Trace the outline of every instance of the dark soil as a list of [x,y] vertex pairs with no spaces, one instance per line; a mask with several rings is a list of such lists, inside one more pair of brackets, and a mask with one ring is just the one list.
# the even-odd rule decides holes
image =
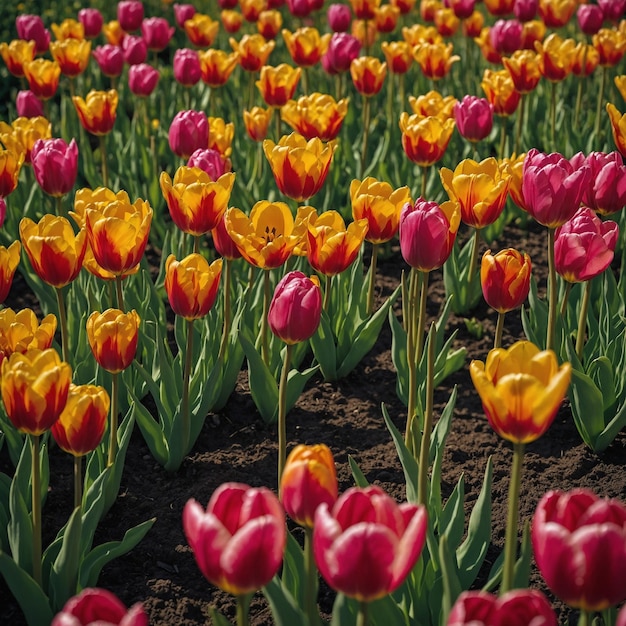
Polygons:
[[[130,443],[119,498],[101,524],[96,537],[96,543],[120,539],[127,529],[153,516],[157,519],[151,531],[133,551],[105,567],[98,584],[116,593],[127,605],[142,600],[154,626],[188,626],[208,623],[208,607],[217,607],[232,621],[235,607],[232,598],[209,585],[198,569],[182,532],[181,515],[184,504],[192,497],[205,504],[217,486],[229,480],[276,489],[276,426],[264,424],[256,411],[247,386],[246,373],[242,372],[236,389],[223,411],[209,416],[194,450],[175,475],[168,475],[153,459],[137,428]],[[335,382],[324,382],[320,376],[314,377],[288,416],[288,450],[297,443],[327,443],[335,455],[341,490],[353,485],[347,456],[353,456],[368,480],[382,487],[399,500],[405,498],[403,473],[380,409],[383,401],[397,427],[403,432],[407,411],[395,394],[396,376],[390,355],[391,333],[386,325],[374,348],[348,377]],[[482,302],[471,315],[481,322],[486,333],[479,339],[468,331],[463,317],[450,316],[448,331],[458,330],[457,345],[468,348],[467,366],[448,379],[436,392],[435,410],[438,417],[455,384],[459,393],[445,455],[442,491],[447,498],[462,473],[465,479],[466,506],[472,506],[479,492],[488,457],[493,457],[493,544],[487,559],[492,564],[503,546],[507,491],[512,453],[511,446],[490,429],[466,368],[474,357],[483,360],[492,345],[496,314]],[[589,487],[599,494],[626,500],[626,436],[622,432],[606,452],[597,457],[581,442],[566,402],[546,435],[527,447],[520,501],[521,522],[529,520],[540,497],[551,488]],[[65,522],[71,511],[72,460],[57,449],[51,453],[50,493],[44,510],[44,525],[53,533]],[[528,231],[511,225],[492,250],[513,246],[530,254],[541,289],[544,285],[546,234],[541,228],[531,223]],[[383,297],[390,293],[406,267],[396,246],[378,264]],[[22,625],[25,621],[3,582],[0,586],[0,624]],[[436,271],[430,279],[429,314],[435,316],[444,297],[442,275]],[[257,594],[251,605],[252,625],[272,624],[271,614],[261,594]],[[507,315],[503,346],[523,337],[519,310]],[[34,305],[21,302],[23,282],[18,276],[7,305],[15,307]],[[323,613],[330,613],[333,595],[323,587],[320,602]],[[0,452],[0,471],[11,471],[5,452]],[[567,609],[554,602],[562,623],[568,623]],[[533,569],[532,585],[541,587],[541,579]]]

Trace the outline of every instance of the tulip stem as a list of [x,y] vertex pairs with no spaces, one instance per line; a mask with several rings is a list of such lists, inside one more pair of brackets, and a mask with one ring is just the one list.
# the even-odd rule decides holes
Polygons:
[[591,626],[592,623],[591,616],[590,612],[585,610],[581,610],[579,615],[578,626]]
[[504,325],[505,313],[503,312],[498,312],[496,328],[494,340],[494,349],[500,348],[502,343],[502,338]]
[[405,435],[405,444],[407,448],[413,455],[415,454],[414,441],[412,434],[413,421],[416,408],[417,380],[417,368],[418,360],[415,356],[416,336],[416,329],[418,325],[417,294],[419,281],[423,280],[422,274],[415,268],[411,268],[409,283],[407,303],[405,308],[406,314],[406,318],[404,321],[406,333],[408,380],[407,421]]
[[473,298],[473,291],[472,293],[475,272],[477,267],[480,243],[480,229],[476,228],[475,227],[473,236],[470,262],[468,269],[467,294],[467,304],[471,303]]
[[573,283],[567,281],[566,283],[565,290],[561,304],[560,312],[561,318],[565,319],[567,311],[567,306]]
[[556,94],[557,84],[554,80],[551,84],[550,117],[550,145],[552,150],[556,151],[555,133],[556,121]]
[[[422,438],[421,438],[418,475],[418,503],[427,506],[428,500],[428,478],[430,445],[433,416],[434,382],[435,340],[435,323],[433,322],[430,328],[428,339],[427,362],[426,387],[426,402]],[[424,283],[427,283],[427,274],[424,278]]]
[[119,373],[116,372],[112,374],[111,410],[110,419],[110,433],[108,457],[107,467],[111,467],[115,461],[117,450],[117,437],[118,415],[118,397]]
[[498,154],[498,158],[503,160],[506,145],[507,131],[507,116],[501,116],[501,131],[499,149]]
[[288,376],[292,352],[293,344],[287,344],[285,348],[282,368],[279,385],[278,410],[278,483],[280,489],[281,479],[286,460],[286,417],[287,409],[286,404]]
[[42,541],[41,534],[42,530],[41,517],[41,500],[40,469],[40,435],[35,435],[31,434],[30,436],[32,463],[31,476],[32,498],[32,524],[33,542],[32,549],[33,571],[33,578],[40,587],[42,583],[41,558],[42,560]]
[[591,289],[591,280],[587,280],[584,285],[582,302],[581,302],[578,321],[578,325],[576,341],[576,353],[579,360],[582,364],[586,332],[586,321]]
[[102,173],[102,179],[104,187],[108,187],[109,183],[107,156],[106,145],[106,135],[99,135],[99,143],[101,159]]
[[555,234],[555,228],[549,227],[548,230],[548,321],[547,328],[546,349],[554,349],[554,339],[556,319],[557,289],[557,285],[555,265],[555,254],[554,250]]
[[63,197],[61,196],[57,196],[55,200],[56,204],[56,212],[57,216],[67,218],[67,212],[65,211],[65,207],[63,203]]
[[519,507],[519,496],[524,454],[524,444],[516,441],[513,445],[513,458],[508,498],[508,508],[504,552],[503,578],[500,590],[500,596],[513,589],[513,581],[517,550],[518,521]]
[[515,157],[519,155],[521,137],[523,125],[525,108],[526,98],[526,94],[522,94],[520,100],[515,136],[514,153]]
[[[282,135],[281,122],[281,118],[280,109],[275,107],[274,112],[275,123],[276,137],[276,142],[278,143]],[[260,144],[261,146],[261,141]]]
[[62,355],[65,362],[70,362],[69,357],[68,334],[66,310],[62,288],[57,287],[55,290],[56,292],[57,301],[61,334],[62,348]]
[[188,451],[190,435],[189,387],[193,358],[193,351],[194,319],[187,320],[187,333],[185,359],[183,375],[183,383],[181,403],[182,433],[182,447],[183,455],[187,455]]
[[405,74],[399,74],[399,88],[400,108],[400,112],[404,111],[405,91]]
[[[573,121],[573,126],[576,128],[578,125],[579,116],[582,103],[583,90],[583,86],[586,82],[584,72],[579,79],[578,84],[576,102],[575,107],[575,111]],[[583,73],[584,71],[584,59],[585,55],[583,55]]]
[[424,337],[426,318],[426,312],[429,276],[429,271],[420,272],[420,295],[418,319],[418,324],[416,329],[415,356],[416,366],[420,363],[422,357],[424,342]]
[[118,308],[124,313],[124,303],[122,287],[122,280],[121,276],[115,276],[116,295]]
[[269,366],[269,356],[268,333],[268,318],[267,320],[270,300],[270,280],[269,271],[265,270],[263,273],[264,284],[263,313],[261,321],[261,351],[262,359],[266,366]]
[[363,134],[362,147],[359,176],[362,177],[364,176],[367,153],[368,136],[369,132],[370,118],[370,102],[368,96],[363,96]]
[[218,359],[222,360],[225,356],[228,343],[228,338],[230,333],[231,319],[231,271],[230,260],[224,258],[223,263],[224,277],[223,300],[223,322],[222,337],[220,345],[219,355]]
[[325,278],[324,301],[323,302],[323,310],[327,312],[329,308],[331,295],[332,283],[332,275],[326,275]]
[[368,622],[368,612],[367,610],[368,606],[365,601],[361,601],[359,604],[358,614],[357,615],[356,626],[367,626]]
[[309,619],[309,626],[316,626],[319,621],[319,617],[317,607],[317,590],[316,586],[317,580],[317,573],[313,551],[313,529],[309,527],[305,527],[304,558],[304,564],[306,580],[305,603],[306,613]]
[[82,456],[74,456],[73,472],[74,478],[74,508],[80,507],[82,502]]
[[252,110],[254,102],[254,98],[255,76],[255,72],[249,72],[249,83],[248,106],[248,110]]
[[374,296],[376,280],[378,249],[379,245],[373,242],[369,274],[369,279],[367,299],[367,314],[369,317],[372,313],[374,308]]
[[248,626],[249,622],[249,618],[248,607],[249,605],[246,594],[242,595],[237,595],[236,622],[238,626]]
[[421,175],[422,173],[421,180],[421,198],[425,200],[426,198],[427,181],[429,169],[429,166],[421,166]]
[[600,88],[598,93],[598,97],[594,130],[594,137],[597,137],[600,131],[600,126],[603,115],[602,114],[602,106],[606,84],[607,77],[608,73],[608,67],[604,66],[602,70]]

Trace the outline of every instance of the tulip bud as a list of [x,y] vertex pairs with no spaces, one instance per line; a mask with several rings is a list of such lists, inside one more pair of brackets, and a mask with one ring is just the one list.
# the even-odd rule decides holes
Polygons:
[[27,41],[31,40],[35,42],[35,46],[37,54],[42,54],[48,51],[50,42],[50,33],[45,27],[42,18],[38,15],[27,14],[17,15],[15,22],[18,38]]
[[158,52],[164,50],[168,45],[176,29],[170,26],[168,22],[165,18],[156,17],[152,17],[143,20],[141,24],[141,30],[142,36],[146,43],[148,50]]
[[537,13],[538,7],[538,0],[515,0],[513,10],[516,18],[521,22],[528,22],[534,19]]
[[96,38],[101,33],[103,25],[103,16],[99,10],[95,8],[83,8],[78,11],[78,19],[83,26],[84,30],[84,36],[88,39]]
[[31,151],[31,160],[35,177],[43,191],[55,197],[60,197],[68,193],[73,189],[76,179],[78,168],[78,146],[73,138],[69,145],[61,138],[40,139],[35,142]]
[[159,71],[150,65],[142,63],[130,66],[128,73],[128,79],[129,87],[132,93],[140,97],[148,97],[155,89],[159,79]]
[[212,181],[216,181],[224,174],[230,172],[230,160],[224,157],[216,150],[199,148],[192,153],[187,163],[187,167],[196,167],[201,169],[207,173]]
[[170,149],[177,155],[183,158],[187,159],[192,153],[198,149],[207,147],[209,138],[208,118],[204,112],[191,110],[177,112],[173,119],[169,129],[169,141]]
[[173,6],[174,14],[177,25],[182,29],[186,20],[191,19],[196,12],[195,7],[191,4],[176,4],[176,2]]
[[143,3],[139,0],[120,0],[117,5],[117,19],[122,29],[127,32],[131,32],[139,29],[144,17],[144,10]]
[[125,313],[117,309],[108,309],[102,313],[95,311],[88,317],[86,325],[87,336],[93,355],[100,366],[112,373],[119,373],[130,365],[135,356],[138,340],[138,331],[140,320],[139,316],[135,310]]
[[582,32],[587,35],[593,35],[597,33],[603,25],[604,15],[602,9],[599,5],[583,4],[577,8],[577,18],[578,24]]
[[361,43],[356,37],[344,32],[339,32],[333,34],[330,40],[327,51],[324,57],[332,70],[336,73],[342,73],[348,71],[353,60],[358,59],[361,48]]
[[174,55],[173,62],[173,72],[175,80],[186,87],[190,87],[198,83],[201,77],[200,63],[197,51],[186,48],[182,48],[177,50]]
[[493,125],[493,106],[484,98],[480,98],[475,96],[465,95],[461,101],[456,103],[454,109],[454,115],[456,124],[460,134],[466,139],[472,142],[478,142],[487,137],[491,132]]
[[526,253],[521,253],[511,247],[494,254],[489,250],[483,255],[480,272],[483,296],[488,305],[498,312],[503,313],[510,311],[522,305],[529,293],[531,272],[531,259]]
[[122,73],[124,66],[124,54],[120,46],[109,44],[105,44],[94,49],[92,53],[103,74],[108,77],[117,77]]
[[122,49],[125,62],[129,65],[133,65],[143,63],[147,60],[147,46],[145,41],[142,37],[133,35],[126,35],[122,42]]
[[100,136],[108,134],[112,129],[116,119],[117,107],[119,99],[118,92],[112,89],[107,91],[99,91],[93,90],[88,93],[85,99],[79,96],[74,96],[72,99],[82,125],[89,133]]
[[344,4],[332,4],[328,6],[327,14],[328,24],[332,31],[337,32],[345,32],[349,30],[352,19],[352,14],[349,6]]
[[20,90],[16,97],[16,107],[18,116],[31,118],[35,117],[44,116],[44,109],[42,101],[30,90]]

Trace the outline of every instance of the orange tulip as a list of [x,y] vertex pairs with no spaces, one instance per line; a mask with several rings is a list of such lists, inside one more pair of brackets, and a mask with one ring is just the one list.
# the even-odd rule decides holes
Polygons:
[[52,23],[50,28],[58,41],[62,41],[72,39],[80,41],[80,40],[84,40],[85,35],[84,32],[84,25],[79,21],[72,18],[66,18],[60,24]]
[[84,39],[76,39],[70,38],[50,43],[50,51],[53,58],[59,65],[63,74],[70,77],[74,77],[84,72],[90,59],[91,53],[91,41]]
[[57,319],[54,314],[49,314],[39,322],[34,311],[28,308],[22,309],[17,312],[10,308],[0,309],[0,360],[4,360],[14,353],[23,353],[31,349],[45,350],[51,347],[57,327]]
[[513,11],[515,0],[484,0],[485,7],[490,14],[494,16],[503,16],[510,15]]
[[385,62],[381,62],[378,58],[369,56],[363,56],[353,60],[350,65],[350,72],[354,85],[358,92],[367,97],[373,96],[379,93],[386,77],[387,71],[387,66]]
[[451,139],[455,126],[454,118],[449,118],[443,121],[437,117],[416,115],[409,116],[406,112],[402,112],[399,123],[402,134],[402,146],[408,158],[421,167],[426,167],[434,164],[442,158]]
[[280,191],[287,196],[299,202],[312,197],[320,190],[327,176],[336,146],[334,142],[325,143],[317,138],[307,140],[296,132],[282,136],[277,144],[267,138],[263,144],[263,149],[268,160],[277,185]]
[[233,10],[225,9],[220,12],[220,18],[225,31],[232,34],[238,32],[242,26],[243,20],[243,16],[240,12]]
[[532,267],[530,257],[525,253],[521,253],[511,247],[492,255],[490,250],[486,251],[482,259],[480,272],[483,295],[487,304],[499,313],[505,313],[521,306],[528,296],[530,285],[530,280]]
[[[20,170],[25,158],[25,153],[20,143],[14,140],[14,147],[7,149],[0,149],[0,198],[5,198],[13,192],[17,187]],[[3,135],[1,143],[5,143],[5,138]]]
[[38,139],[50,139],[52,136],[52,131],[51,122],[46,118],[42,116],[31,117],[33,118],[21,117],[16,118],[10,125],[0,121],[0,137],[11,133],[13,137],[22,146],[25,156],[25,163],[31,163],[31,151],[34,144]]
[[263,99],[268,106],[273,107],[282,107],[285,103],[292,98],[301,76],[301,68],[295,68],[283,63],[276,67],[268,66],[261,67],[260,79],[255,83],[259,90]]
[[376,24],[374,20],[365,20],[353,19],[351,27],[351,35],[357,39],[362,46],[371,48],[374,44],[376,40],[377,32]]
[[246,21],[251,23],[256,22],[261,12],[267,8],[267,0],[240,0],[239,4],[241,9],[242,14]]
[[551,33],[543,43],[536,42],[535,47],[539,55],[539,68],[543,76],[548,80],[552,82],[558,82],[563,80],[571,73],[575,56],[575,50],[576,44],[573,39],[563,39],[555,33]]
[[485,69],[481,86],[486,95],[488,101],[492,104],[495,115],[506,117],[512,115],[516,110],[519,104],[521,96],[520,92],[516,90],[512,79],[509,73],[506,69],[495,71],[489,69]]
[[542,42],[545,38],[547,29],[544,23],[540,20],[531,20],[524,23],[522,30],[522,48],[535,51],[535,42]]
[[356,18],[360,20],[370,20],[374,19],[376,15],[376,11],[380,5],[380,0],[350,0],[351,7]]
[[441,79],[447,75],[453,63],[460,60],[460,56],[452,54],[453,48],[453,43],[446,44],[440,43],[431,44],[427,43],[422,43],[414,48],[413,53],[414,59],[419,65],[424,75],[428,78],[435,80]]
[[21,432],[38,436],[49,430],[58,419],[66,403],[72,374],[70,365],[62,361],[54,349],[39,350],[34,348],[22,353],[14,353],[2,362],[1,375],[1,393],[7,415],[15,428]]
[[410,45],[414,47],[423,43],[442,43],[443,39],[434,26],[427,26],[418,23],[408,27],[403,27],[401,32],[404,40]]
[[310,27],[304,27],[298,29],[293,33],[286,29],[281,30],[288,51],[295,64],[302,67],[309,67],[318,63],[327,50],[331,36],[329,32],[321,36],[316,28]]
[[615,144],[622,156],[626,158],[626,114],[621,114],[618,110],[612,103],[608,103],[606,107],[610,120],[612,129],[612,133]]
[[70,384],[66,404],[59,418],[52,426],[51,432],[56,442],[62,450],[77,457],[83,456],[97,448],[105,433],[110,405],[110,397],[106,390],[102,387],[94,385],[78,385]]
[[24,76],[24,65],[35,59],[35,41],[13,40],[9,43],[3,42],[0,43],[0,53],[6,65],[9,72],[16,77],[20,77]]
[[222,259],[217,259],[210,264],[203,256],[197,253],[192,253],[178,262],[173,254],[168,257],[166,261],[165,289],[171,306],[174,313],[189,321],[204,317],[212,307],[216,299],[219,286],[222,268]]
[[274,110],[270,107],[266,109],[254,106],[250,111],[244,109],[243,114],[244,124],[248,135],[253,141],[260,142],[264,140],[267,136],[269,125],[273,115]]
[[264,37],[259,34],[244,35],[239,42],[232,38],[229,41],[231,46],[234,51],[239,53],[239,63],[244,70],[252,72],[256,72],[260,70],[262,66],[266,65],[268,58],[275,46],[275,41],[266,41]]
[[55,95],[58,87],[61,71],[61,69],[58,63],[42,58],[37,58],[32,61],[24,63],[24,75],[28,81],[30,90],[39,98],[43,100],[48,100]]
[[582,43],[577,44],[575,51],[575,57],[572,69],[573,74],[580,77],[588,77],[593,73],[599,64],[600,59],[600,55],[595,47],[581,42]]
[[323,141],[329,141],[336,138],[339,133],[348,110],[348,102],[345,98],[337,101],[330,95],[316,92],[309,95],[302,96],[296,101],[290,100],[281,108],[281,118],[295,130],[308,140],[317,137]]
[[82,188],[77,190],[74,197],[74,211],[70,211],[70,214],[79,227],[83,227],[85,223],[85,215],[87,208],[96,208],[107,204],[116,200],[129,201],[127,192],[123,191],[116,193],[105,187],[99,187],[93,190],[89,188]]
[[530,93],[535,89],[541,78],[540,61],[540,56],[534,52],[529,50],[518,50],[513,53],[511,57],[503,57],[502,62],[504,66],[509,73],[513,82],[515,89],[522,94]]
[[232,152],[232,142],[234,135],[234,125],[232,122],[226,123],[224,119],[219,117],[208,117],[209,137],[208,148],[218,151],[224,157],[229,157]]
[[140,320],[139,316],[135,310],[125,313],[120,310],[111,308],[101,313],[94,311],[87,320],[86,327],[88,341],[92,352],[98,364],[104,369],[113,374],[123,371],[132,363],[136,353]]
[[439,34],[444,37],[451,37],[459,30],[460,21],[452,8],[444,8],[439,9],[435,12],[434,21],[436,27]]
[[112,129],[115,122],[118,103],[119,98],[116,90],[112,89],[107,91],[99,91],[93,90],[88,93],[85,99],[79,96],[72,97],[80,122],[87,132],[98,136],[108,134]]
[[275,9],[261,11],[259,15],[256,24],[258,33],[262,35],[266,40],[275,39],[282,27],[283,21],[281,13]]
[[201,77],[203,82],[212,87],[219,87],[225,84],[233,71],[239,62],[239,55],[237,52],[229,54],[221,50],[212,49],[197,52],[200,61]]
[[377,31],[381,33],[390,33],[394,31],[397,25],[398,19],[400,15],[400,9],[392,4],[384,4],[377,8],[375,18],[375,23]]
[[405,41],[385,42],[381,43],[381,48],[384,54],[389,71],[394,74],[404,74],[409,70],[413,60],[412,47]]
[[219,29],[219,22],[213,20],[210,16],[197,12],[192,17],[184,22],[183,28],[190,42],[195,46],[201,48],[205,48],[212,45]]
[[559,28],[565,26],[571,19],[579,3],[577,0],[539,0],[538,9],[540,17],[547,27],[552,28]]
[[408,100],[414,114],[424,117],[432,116],[437,117],[444,121],[447,119],[454,119],[454,107],[457,100],[454,96],[449,95],[444,97],[439,91],[432,90],[417,97],[409,96]]
[[87,235],[83,228],[76,235],[70,223],[66,218],[47,214],[37,223],[26,217],[20,221],[19,230],[22,244],[37,275],[45,282],[56,288],[60,288],[72,282],[78,275],[82,267],[87,244]]
[[0,246],[0,304],[6,300],[12,285],[14,275],[20,260],[21,245],[19,241],[14,241],[8,248],[4,246]]
[[473,39],[479,37],[484,26],[484,15],[479,11],[475,9],[470,16],[462,21],[462,31],[464,36]]
[[592,38],[594,47],[599,52],[599,64],[604,67],[612,67],[617,65],[622,59],[626,50],[626,35],[615,29],[602,28]]

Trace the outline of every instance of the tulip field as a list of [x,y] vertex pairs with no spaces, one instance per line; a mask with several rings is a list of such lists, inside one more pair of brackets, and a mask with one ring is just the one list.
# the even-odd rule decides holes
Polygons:
[[35,626],[193,626],[199,624],[254,626],[626,626],[626,250],[626,0],[244,0],[43,2],[27,0],[0,10],[0,624]]

